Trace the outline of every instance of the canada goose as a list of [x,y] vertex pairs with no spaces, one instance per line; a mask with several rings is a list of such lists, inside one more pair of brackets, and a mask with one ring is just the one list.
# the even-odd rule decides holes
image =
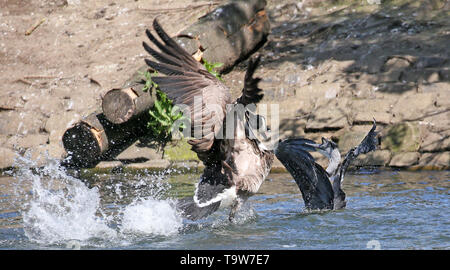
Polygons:
[[[195,138],[188,141],[192,146],[192,150],[197,153],[200,160],[205,164],[205,168],[195,189],[193,197],[183,198],[178,201],[177,207],[183,214],[185,218],[196,220],[207,216],[221,207],[232,207],[229,216],[230,221],[234,219],[235,213],[248,198],[257,191],[269,172],[274,158],[274,152],[266,149],[255,139],[251,139],[249,134],[254,132],[248,123],[253,114],[247,110],[235,119],[235,113],[230,111],[228,104],[240,104],[244,106],[258,102],[262,99],[263,95],[258,87],[259,78],[252,78],[260,59],[250,60],[245,76],[242,95],[234,101],[231,100],[230,90],[219,80],[209,72],[174,40],[170,38],[155,19],[152,26],[162,41],[157,40],[150,31],[146,29],[146,34],[155,46],[159,48],[159,52],[143,42],[144,49],[159,62],[144,59],[147,65],[166,76],[151,77],[153,81],[158,84],[160,90],[166,93],[169,98],[173,100],[174,104],[183,104],[188,106],[191,112],[191,128],[194,132],[200,128],[202,132],[201,138]],[[226,130],[232,128],[234,134],[229,138],[221,138],[220,134],[225,134]],[[236,120],[228,124],[227,117],[232,117]]]
[[[347,152],[342,162],[339,150],[334,142],[323,138],[321,145],[310,140],[301,138],[295,139],[288,139],[281,142],[275,150],[276,156],[282,163],[294,178],[300,190],[307,210],[336,209],[340,209],[346,207],[345,194],[341,188],[344,178],[345,172],[352,161],[360,154],[364,154],[375,150],[377,146],[376,130],[376,121],[374,120],[372,128],[360,144]],[[326,170],[316,163],[314,159],[309,153],[311,151],[317,151],[328,158],[329,164]]]

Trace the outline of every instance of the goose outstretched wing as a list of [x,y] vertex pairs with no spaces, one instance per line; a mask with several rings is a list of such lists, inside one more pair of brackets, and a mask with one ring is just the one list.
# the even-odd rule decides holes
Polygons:
[[162,76],[152,77],[152,79],[165,94],[177,104],[182,104],[188,106],[191,114],[191,129],[195,138],[188,141],[192,146],[192,150],[198,153],[203,153],[210,150],[217,135],[221,130],[226,112],[226,104],[230,103],[231,94],[228,88],[224,85],[214,76],[207,71],[204,66],[197,61],[165,32],[156,19],[153,22],[153,27],[162,42],[157,39],[149,30],[146,30],[147,37],[159,50],[154,49],[144,42],[143,43],[144,49],[158,62],[147,59],[144,60],[151,68],[167,76]]

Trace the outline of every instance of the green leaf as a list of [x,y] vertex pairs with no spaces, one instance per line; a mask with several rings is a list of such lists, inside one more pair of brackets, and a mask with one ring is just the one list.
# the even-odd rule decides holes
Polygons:
[[203,64],[208,72],[209,72],[218,79],[222,81],[223,81],[220,74],[213,69],[223,66],[223,63],[218,62],[216,63],[210,63],[204,59],[203,60]]

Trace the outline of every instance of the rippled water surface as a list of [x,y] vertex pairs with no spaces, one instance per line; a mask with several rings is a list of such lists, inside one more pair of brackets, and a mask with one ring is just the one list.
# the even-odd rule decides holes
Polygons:
[[405,171],[358,171],[347,175],[344,184],[344,190],[347,194],[347,208],[343,210],[317,213],[304,213],[302,197],[290,174],[271,174],[261,188],[260,192],[251,198],[239,214],[235,224],[228,223],[227,210],[219,211],[203,221],[194,222],[183,220],[173,207],[176,198],[192,194],[198,174],[180,174],[176,172],[156,173],[119,173],[91,175],[66,171],[51,161],[43,170],[32,170],[27,162],[23,161],[21,169],[0,178],[0,249],[64,249],[68,248],[93,249],[365,249],[370,248],[393,249],[450,249],[450,224],[449,203],[450,171],[409,172]]

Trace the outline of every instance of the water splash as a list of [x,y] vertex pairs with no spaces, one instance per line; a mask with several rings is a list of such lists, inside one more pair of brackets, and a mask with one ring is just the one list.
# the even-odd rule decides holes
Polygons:
[[152,198],[136,203],[134,203],[126,207],[123,212],[122,225],[122,232],[129,232],[149,234],[154,234],[167,236],[177,234],[182,225],[182,219],[176,209],[173,202],[168,200],[158,200]]
[[177,212],[172,200],[162,199],[163,190],[169,187],[157,176],[147,175],[130,186],[137,191],[133,193],[131,203],[123,205],[123,197],[131,187],[122,183],[113,182],[107,187],[103,187],[119,196],[114,201],[104,204],[99,187],[89,187],[81,180],[70,175],[65,168],[60,166],[58,160],[46,158],[45,166],[38,169],[35,162],[28,156],[24,157],[17,157],[15,167],[20,168],[12,174],[16,181],[14,196],[21,199],[15,202],[22,216],[23,226],[25,235],[30,241],[43,245],[65,245],[71,241],[78,241],[82,246],[89,245],[103,246],[113,242],[120,245],[133,244],[126,240],[130,233],[166,236],[176,234],[182,226],[182,220]]
[[93,237],[98,237],[105,238],[116,237],[116,232],[108,226],[108,217],[104,215],[100,207],[100,196],[97,188],[88,189],[80,180],[69,175],[64,168],[62,168],[56,160],[49,159],[45,166],[40,169],[33,169],[35,165],[33,161],[28,157],[17,157],[15,165],[20,169],[14,176],[18,181],[16,188],[16,193],[27,193],[28,198],[22,206],[21,211],[25,235],[32,241],[42,244],[56,244],[71,240],[85,241]]

